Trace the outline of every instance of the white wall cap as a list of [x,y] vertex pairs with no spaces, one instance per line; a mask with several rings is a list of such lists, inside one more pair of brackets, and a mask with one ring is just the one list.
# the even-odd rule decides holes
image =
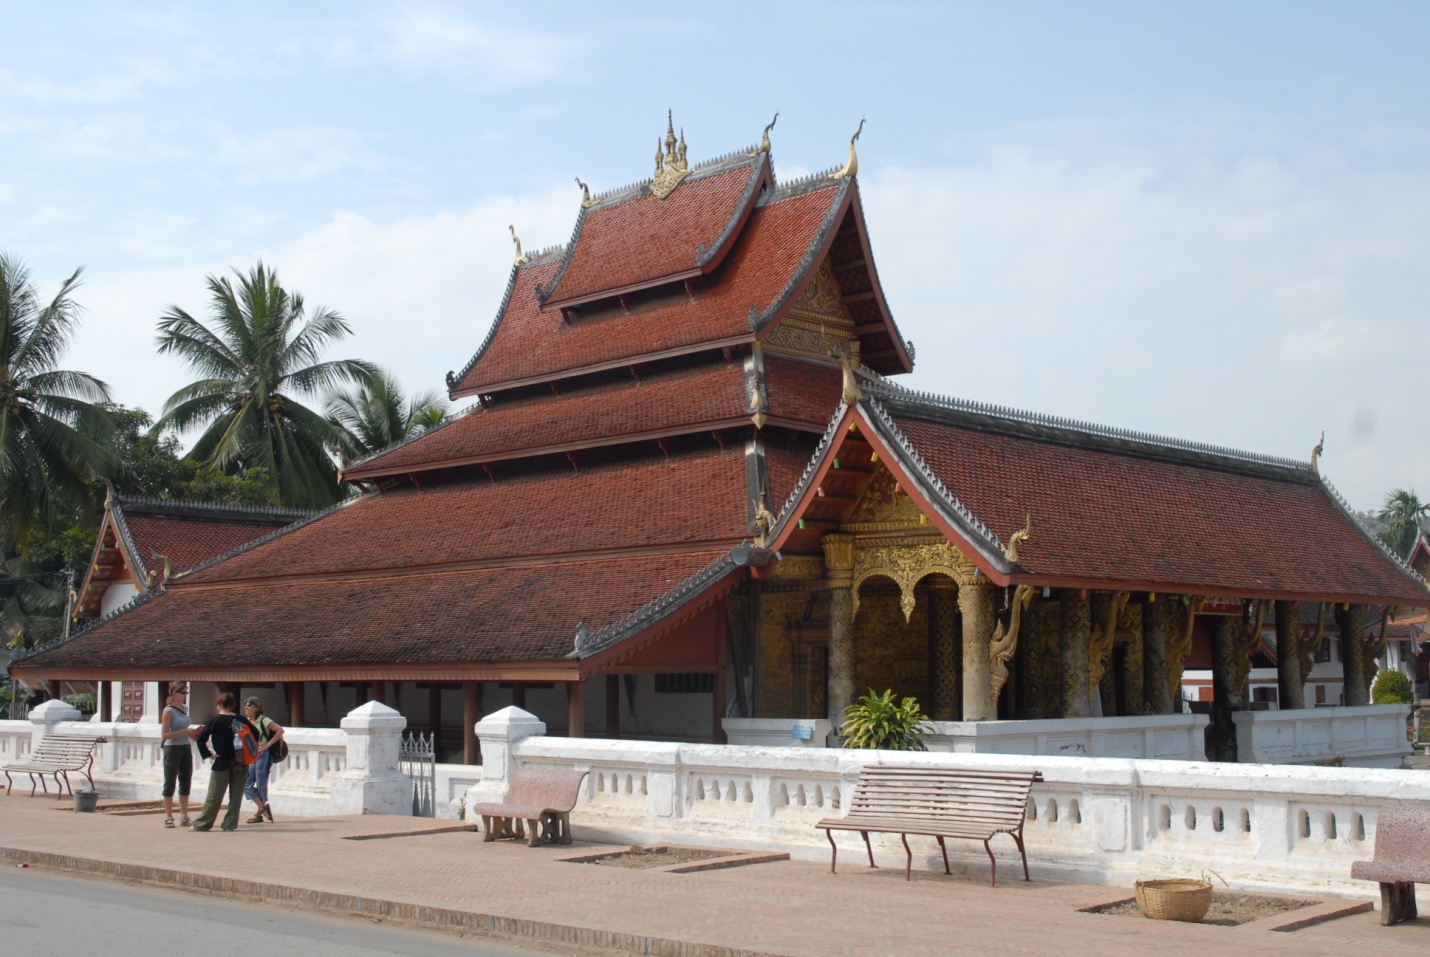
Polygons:
[[546,726],[536,715],[515,706],[509,706],[484,717],[477,724],[475,729],[478,736],[507,737],[521,737],[545,734]]
[[362,729],[395,729],[400,730],[406,727],[406,718],[394,709],[380,702],[369,701],[351,711],[340,722],[340,727],[345,730]]
[[80,721],[81,713],[78,709],[66,702],[59,699],[50,699],[31,709],[29,716],[30,723],[43,724],[61,721]]

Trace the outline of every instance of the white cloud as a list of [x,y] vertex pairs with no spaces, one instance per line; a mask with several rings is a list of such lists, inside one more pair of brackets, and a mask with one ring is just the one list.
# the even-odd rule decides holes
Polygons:
[[370,147],[363,136],[353,130],[327,127],[242,131],[215,129],[217,163],[239,169],[238,180],[243,183],[284,182],[300,182],[321,179],[352,171],[369,173],[384,171],[394,163]]

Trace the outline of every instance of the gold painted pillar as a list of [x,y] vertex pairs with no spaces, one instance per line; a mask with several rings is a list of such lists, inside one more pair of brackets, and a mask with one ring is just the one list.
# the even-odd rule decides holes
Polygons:
[[940,721],[957,721],[960,717],[959,641],[956,629],[958,588],[953,581],[932,576],[925,583],[928,599],[928,620],[929,642],[932,661],[932,699],[931,718]]
[[1344,705],[1349,707],[1369,705],[1369,685],[1370,673],[1368,657],[1365,652],[1364,631],[1364,604],[1336,604],[1334,615],[1340,634],[1340,647],[1344,685]]
[[970,567],[959,578],[958,600],[963,626],[963,721],[982,721],[996,719],[996,706],[991,694],[991,675],[990,644],[995,625],[992,586],[986,577],[976,576]]
[[1125,638],[1123,668],[1124,715],[1140,715],[1146,712],[1144,677],[1144,654],[1143,605],[1128,603],[1123,610],[1118,634]]
[[1085,594],[1069,590],[1062,594],[1062,621],[1063,717],[1089,717],[1091,713],[1089,693],[1091,618],[1089,601]]
[[1305,708],[1304,691],[1305,676],[1301,672],[1299,602],[1275,601],[1275,623],[1277,651],[1278,691],[1278,706],[1279,710],[1300,709]]
[[854,535],[832,533],[824,536],[821,542],[825,556],[826,579],[830,594],[829,619],[829,642],[827,659],[828,679],[828,716],[833,725],[835,739],[844,720],[845,710],[854,703],[854,652],[853,601]]
[[1037,719],[1042,717],[1043,697],[1042,677],[1046,650],[1043,640],[1041,617],[1042,603],[1040,590],[1031,600],[1021,619],[1020,632],[1013,661],[1014,701],[1014,713],[1018,719]]
[[1144,607],[1143,622],[1144,676],[1146,702],[1153,714],[1173,714],[1170,671],[1170,655],[1175,627],[1176,603],[1167,596],[1155,597],[1150,594]]

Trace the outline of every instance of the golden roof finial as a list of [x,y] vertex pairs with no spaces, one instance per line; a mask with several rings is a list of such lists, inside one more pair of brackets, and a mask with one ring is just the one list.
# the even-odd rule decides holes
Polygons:
[[859,138],[866,120],[862,118],[856,133],[851,138],[849,145],[848,160],[843,168],[830,175],[829,179],[841,179],[856,176],[858,169],[858,164],[855,143]]
[[769,153],[771,150],[770,132],[774,127],[777,121],[779,113],[777,112],[771,122],[764,127],[760,144],[757,148],[744,154],[749,157],[755,157],[762,153]]
[[653,195],[662,200],[668,197],[688,174],[688,165],[686,159],[686,146],[682,131],[677,141],[673,124],[673,111],[668,111],[668,127],[664,141],[665,151],[662,155],[659,139],[656,160],[656,168],[650,188]]
[[1323,452],[1324,440],[1324,430],[1317,444],[1313,449],[1310,460],[1310,466],[1313,473],[1319,475],[1318,460]]
[[596,204],[592,199],[588,186],[577,176],[574,180],[581,189],[583,194],[582,205],[583,208],[588,208]]
[[864,396],[859,386],[855,372],[858,360],[857,353],[842,352],[835,356],[843,372],[842,397],[845,404],[851,406],[862,400]]
[[1032,528],[1031,515],[1027,514],[1025,527],[1016,531],[1011,535],[1007,545],[1004,550],[1004,557],[1011,564],[1017,564],[1019,560],[1018,555],[1018,547],[1024,542],[1030,539]]
[[522,265],[529,261],[531,257],[523,254],[521,241],[514,230],[514,225],[509,225],[509,229],[511,233],[515,246],[515,265]]

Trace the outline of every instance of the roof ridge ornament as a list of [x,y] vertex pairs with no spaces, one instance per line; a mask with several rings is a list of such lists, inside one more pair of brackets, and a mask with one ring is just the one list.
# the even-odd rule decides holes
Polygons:
[[1310,468],[1313,473],[1319,476],[1318,460],[1323,453],[1324,441],[1324,430],[1323,430],[1319,441],[1312,451],[1310,459]]
[[1004,557],[1011,564],[1019,564],[1018,547],[1030,539],[1033,528],[1030,514],[1027,513],[1025,527],[1014,532],[1010,537],[1004,551]]
[[859,139],[866,121],[862,117],[856,133],[851,138],[848,150],[848,159],[844,167],[833,173],[829,174],[829,179],[835,180],[855,177],[858,170],[858,161],[854,143]]
[[515,246],[515,252],[514,263],[518,266],[522,265],[530,261],[531,257],[523,254],[521,241],[514,230],[514,225],[509,225],[509,229]]
[[664,142],[664,154],[659,139],[655,158],[656,168],[650,187],[651,193],[661,200],[667,198],[690,173],[686,157],[687,150],[682,128],[678,142],[675,133],[673,123],[673,111],[668,111],[668,127]]
[[577,176],[575,181],[582,191],[583,197],[581,204],[583,208],[589,208],[596,205],[596,201],[592,199],[588,186]]
[[744,154],[745,156],[753,158],[763,153],[767,154],[771,152],[772,146],[769,134],[776,124],[779,114],[777,111],[770,123],[764,127],[760,144],[757,148]]

